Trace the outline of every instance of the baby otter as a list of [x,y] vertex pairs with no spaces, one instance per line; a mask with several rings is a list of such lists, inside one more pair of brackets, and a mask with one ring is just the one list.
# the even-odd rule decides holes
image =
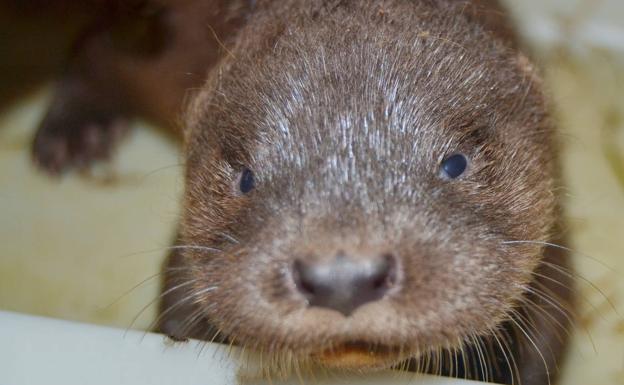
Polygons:
[[35,160],[53,173],[109,155],[116,138],[116,122],[135,114],[170,125],[186,102],[181,128],[186,165],[183,215],[174,252],[168,258],[158,329],[173,337],[225,341],[262,352],[273,369],[283,371],[306,364],[357,370],[398,367],[503,383],[544,384],[554,381],[565,347],[570,318],[563,306],[570,301],[569,279],[557,273],[566,263],[563,256],[545,246],[559,240],[555,133],[537,72],[519,49],[508,21],[496,1],[415,0],[184,1],[138,2],[132,11],[111,12],[111,22],[86,34],[33,144]]

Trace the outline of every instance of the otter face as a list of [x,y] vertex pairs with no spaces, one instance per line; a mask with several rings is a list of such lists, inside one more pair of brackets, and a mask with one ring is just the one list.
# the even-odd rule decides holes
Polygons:
[[545,241],[553,224],[554,207],[550,128],[535,77],[522,67],[514,54],[468,27],[436,30],[426,34],[396,25],[371,33],[355,22],[341,37],[331,32],[337,27],[329,21],[310,34],[305,26],[284,34],[270,52],[233,58],[196,100],[189,119],[187,185],[182,233],[183,244],[209,247],[220,251],[184,250],[195,300],[207,319],[234,342],[271,354],[346,368],[384,368],[432,350],[457,347],[493,330],[506,319],[525,290],[543,251],[537,245],[508,243],[517,240]]

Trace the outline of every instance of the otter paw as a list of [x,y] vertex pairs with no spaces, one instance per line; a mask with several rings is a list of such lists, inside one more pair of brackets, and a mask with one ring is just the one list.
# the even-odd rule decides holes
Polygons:
[[128,125],[126,119],[111,114],[101,113],[85,113],[85,109],[79,109],[77,113],[68,114],[63,111],[56,111],[52,108],[39,127],[35,136],[32,146],[32,153],[35,164],[44,171],[54,175],[60,174],[72,168],[85,169],[92,165],[95,161],[109,159],[116,145],[127,130]]

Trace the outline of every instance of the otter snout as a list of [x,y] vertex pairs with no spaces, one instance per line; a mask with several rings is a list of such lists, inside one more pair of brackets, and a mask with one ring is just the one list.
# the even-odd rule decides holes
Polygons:
[[298,291],[307,298],[309,305],[334,310],[339,312],[346,316],[351,315],[356,309],[365,304],[383,298],[397,282],[397,261],[393,255],[387,254],[366,258],[353,258],[340,251],[335,257],[327,261],[315,262],[298,259],[293,264],[293,278]]

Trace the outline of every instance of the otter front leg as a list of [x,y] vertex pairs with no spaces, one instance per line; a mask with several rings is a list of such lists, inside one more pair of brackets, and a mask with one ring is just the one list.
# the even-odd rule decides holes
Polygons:
[[114,149],[127,129],[127,118],[122,112],[120,107],[109,97],[93,86],[79,73],[70,73],[58,85],[50,107],[36,133],[32,146],[32,153],[35,163],[43,170],[52,174],[59,174],[72,168],[84,169],[96,161],[108,159],[112,154]]
[[[137,62],[142,56],[158,54],[157,49],[164,50],[164,44],[153,46],[149,44],[156,39],[152,33],[161,22],[158,14],[144,16],[140,14],[142,0],[130,0],[117,12],[113,11],[113,3],[109,3],[109,12],[104,12],[97,23],[86,30],[75,45],[65,73],[56,86],[50,106],[36,133],[32,147],[33,159],[40,168],[52,174],[58,174],[73,168],[84,169],[96,161],[109,159],[126,130],[128,120],[132,113],[139,113],[138,108],[146,97],[133,89],[132,82],[141,72],[153,66],[150,60],[146,60],[135,67],[126,68],[128,62]],[[137,25],[150,25],[142,35],[137,33]],[[144,45],[153,50],[146,53]]]

